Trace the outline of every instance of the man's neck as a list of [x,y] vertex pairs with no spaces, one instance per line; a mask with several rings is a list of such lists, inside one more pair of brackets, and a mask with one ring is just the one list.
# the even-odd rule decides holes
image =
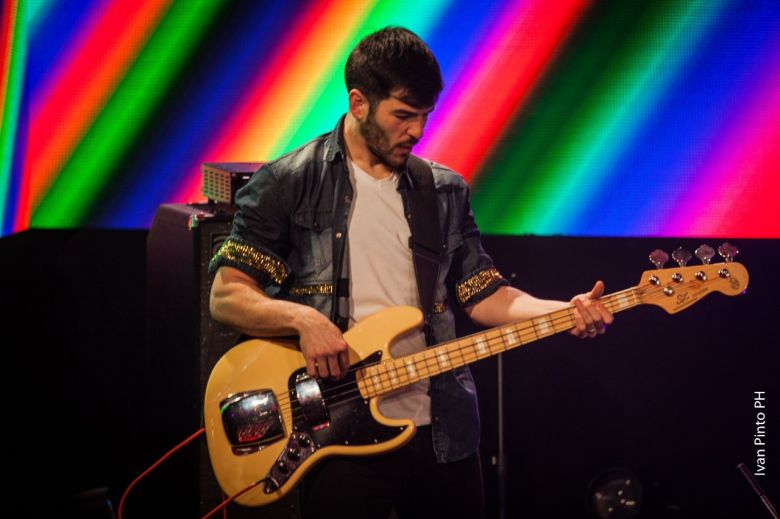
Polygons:
[[344,128],[344,141],[346,145],[349,158],[359,167],[373,177],[377,179],[383,179],[393,174],[393,170],[379,160],[367,146],[364,138],[360,133],[356,119],[349,113],[346,113]]

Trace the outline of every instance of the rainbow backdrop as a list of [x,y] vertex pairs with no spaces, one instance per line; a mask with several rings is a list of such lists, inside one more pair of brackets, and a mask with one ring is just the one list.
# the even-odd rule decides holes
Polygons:
[[473,205],[483,232],[615,236],[697,236],[780,237],[780,8],[775,0],[656,0],[652,1],[510,0],[504,2],[467,0],[363,1],[350,0],[231,2],[208,0],[58,0],[29,2],[4,0],[0,17],[0,232],[6,234],[32,227],[147,227],[159,204],[200,200],[200,164],[209,161],[261,161],[270,159],[331,128],[346,106],[342,70],[348,51],[363,35],[389,24],[405,25],[422,36],[439,57],[447,86],[416,152],[459,170],[471,184]]

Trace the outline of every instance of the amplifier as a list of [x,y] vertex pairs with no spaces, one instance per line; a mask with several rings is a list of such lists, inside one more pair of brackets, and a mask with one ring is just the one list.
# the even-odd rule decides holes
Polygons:
[[202,176],[202,193],[209,201],[233,205],[236,192],[248,182],[254,172],[258,170],[263,164],[262,162],[236,162],[214,163],[203,163],[201,168]]

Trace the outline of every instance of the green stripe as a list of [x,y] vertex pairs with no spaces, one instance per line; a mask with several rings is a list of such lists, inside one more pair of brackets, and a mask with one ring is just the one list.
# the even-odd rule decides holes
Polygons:
[[77,226],[85,221],[91,208],[112,178],[114,169],[133,143],[145,123],[157,109],[165,109],[159,105],[175,78],[187,61],[216,11],[225,4],[211,0],[187,0],[173,3],[126,75],[61,171],[32,216],[32,225],[39,227]]
[[[564,133],[561,148],[546,165],[546,176],[560,179],[555,195],[547,204],[545,217],[534,222],[539,233],[548,234],[562,228],[569,228],[589,205],[590,199],[602,186],[621,152],[632,143],[637,131],[652,113],[658,101],[668,90],[669,85],[677,76],[682,66],[721,7],[720,2],[708,1],[706,6],[699,2],[687,1],[655,19],[655,24],[648,27],[629,42],[627,52],[621,54],[615,73],[605,77],[605,83],[599,86],[598,94],[583,104],[583,111],[571,128],[568,141]],[[518,224],[528,226],[532,222],[520,220]]]
[[305,109],[301,110],[298,118],[292,122],[285,134],[273,148],[272,157],[301,145],[317,135],[332,130],[337,120],[347,109],[347,99],[344,81],[344,68],[349,53],[360,40],[370,33],[389,25],[401,25],[415,32],[424,39],[427,33],[433,29],[435,23],[448,6],[451,0],[433,0],[422,3],[418,0],[404,0],[400,1],[382,0],[375,5],[359,28],[351,37],[337,54],[329,71],[320,79],[312,97],[304,101]]
[[682,38],[692,36],[687,32],[707,25],[694,20],[708,4],[680,1],[597,3],[572,36],[561,57],[541,84],[497,152],[486,166],[474,193],[474,206],[484,232],[546,234],[559,229],[578,215],[591,193],[597,189],[609,165],[644,117],[651,99],[658,96],[680,64],[676,54]]
[[55,0],[20,0],[18,6],[25,6],[25,15],[24,19],[27,26],[28,33],[30,32],[34,33],[37,29],[37,25],[42,21],[55,4]]

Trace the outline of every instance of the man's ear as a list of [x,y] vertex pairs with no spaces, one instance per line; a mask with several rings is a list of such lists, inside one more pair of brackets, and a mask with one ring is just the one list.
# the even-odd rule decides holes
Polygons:
[[367,97],[362,92],[357,89],[351,89],[348,93],[349,110],[354,118],[363,122],[368,115],[370,110],[370,105]]

